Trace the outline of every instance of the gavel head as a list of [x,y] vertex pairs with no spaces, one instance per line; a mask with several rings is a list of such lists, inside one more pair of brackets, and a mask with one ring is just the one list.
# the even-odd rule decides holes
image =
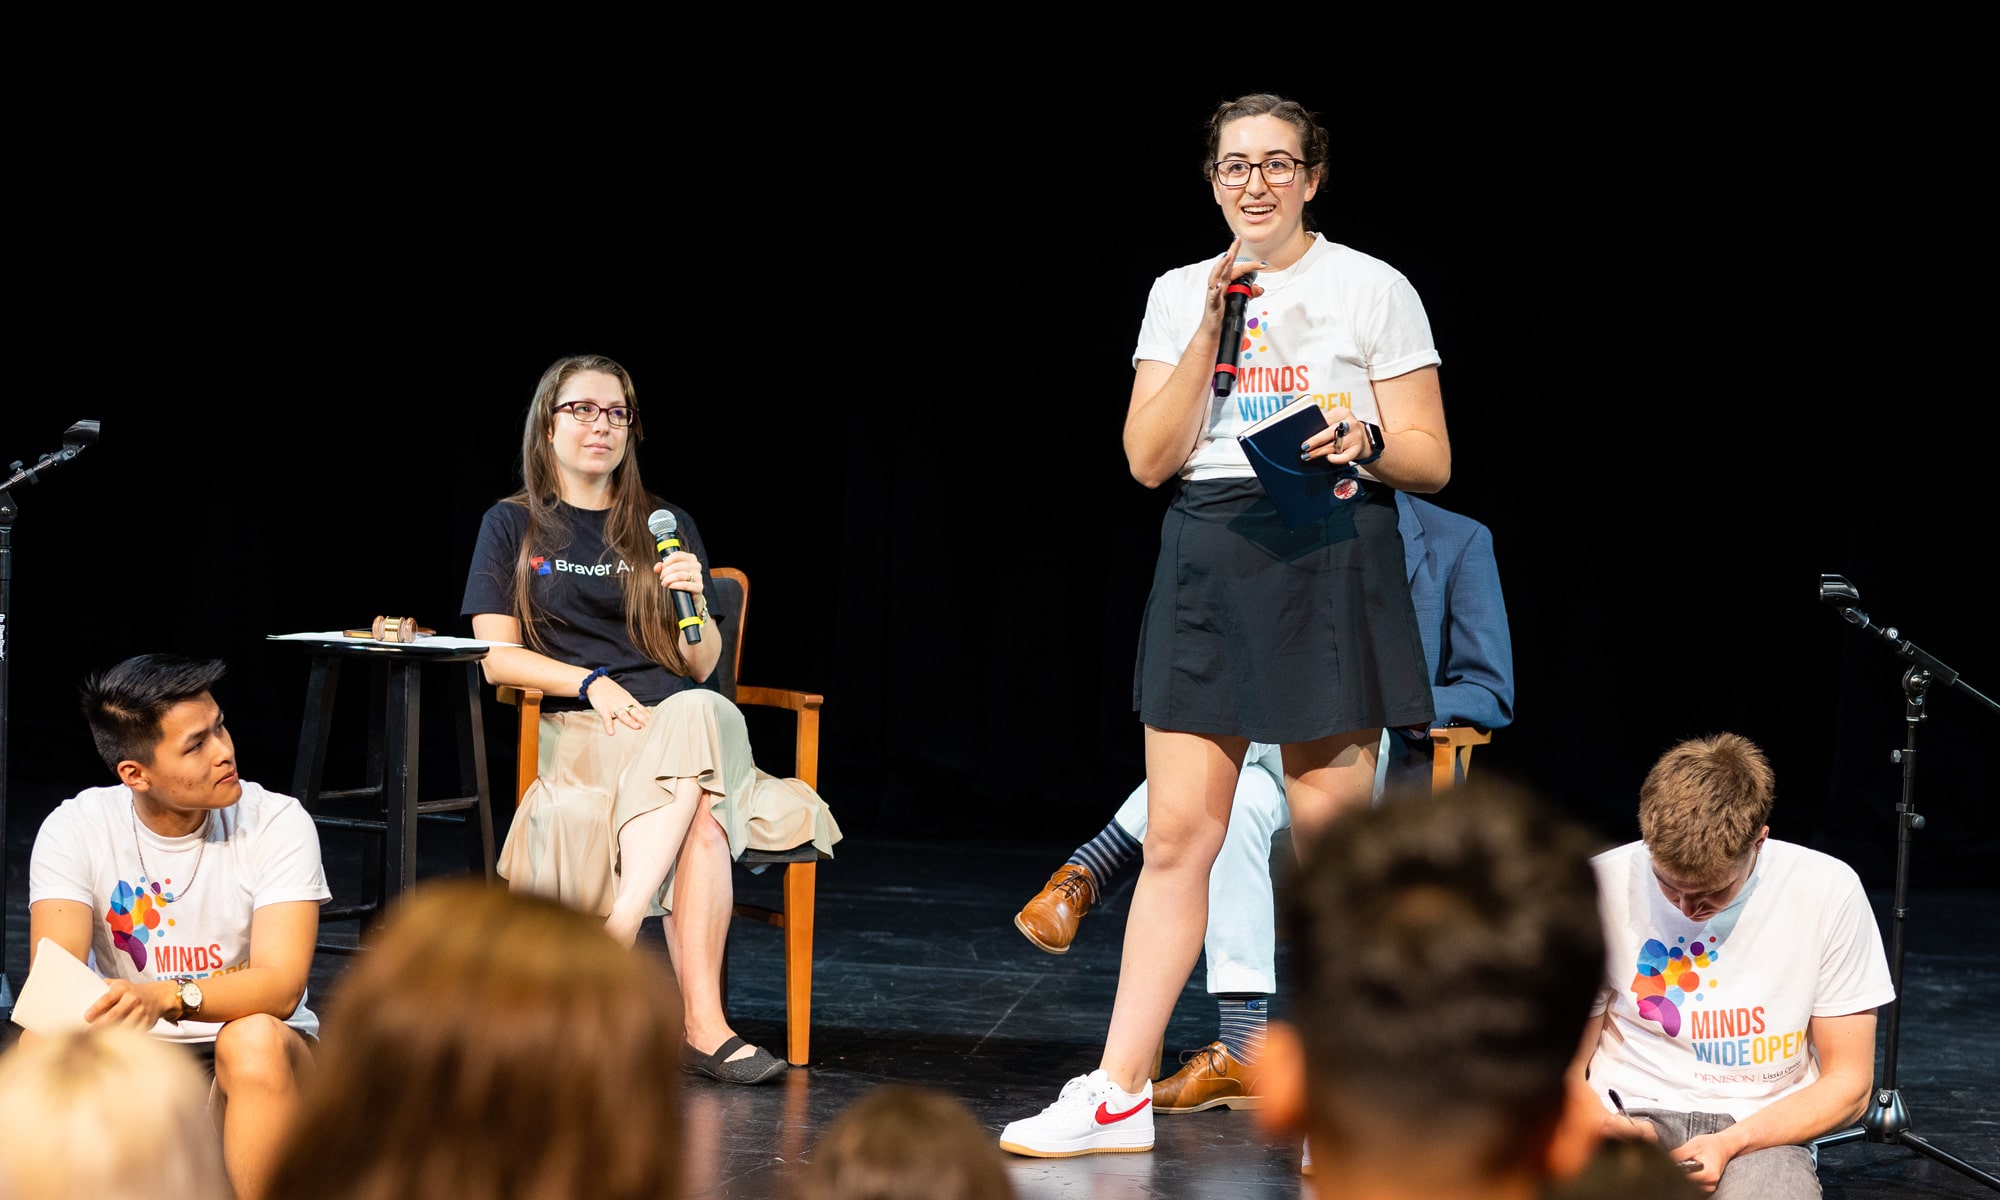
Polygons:
[[413,618],[385,616],[378,615],[374,619],[371,632],[376,640],[399,643],[412,643],[417,640],[418,628]]

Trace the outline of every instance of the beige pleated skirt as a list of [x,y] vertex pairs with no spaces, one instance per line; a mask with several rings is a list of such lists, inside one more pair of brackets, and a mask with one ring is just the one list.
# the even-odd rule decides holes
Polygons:
[[[824,859],[842,835],[825,801],[801,779],[775,777],[754,766],[742,712],[725,697],[705,689],[688,689],[659,703],[643,731],[623,726],[606,736],[601,718],[591,711],[545,714],[541,720],[537,777],[517,808],[496,867],[513,889],[550,896],[587,913],[610,914],[619,870],[617,834],[626,822],[672,802],[677,779],[697,779],[714,819],[726,834],[732,859],[747,849],[788,850],[811,842]],[[649,915],[671,910],[674,872],[670,870]]]

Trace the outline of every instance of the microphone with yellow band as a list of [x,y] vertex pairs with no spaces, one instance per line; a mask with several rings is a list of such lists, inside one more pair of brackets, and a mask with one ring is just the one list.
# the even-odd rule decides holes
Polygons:
[[[667,509],[657,509],[650,513],[647,524],[656,541],[656,551],[661,559],[683,547],[677,533],[677,518]],[[670,589],[677,617],[677,628],[684,632],[690,645],[701,641],[703,618],[695,613],[693,602],[688,592],[677,589]]]

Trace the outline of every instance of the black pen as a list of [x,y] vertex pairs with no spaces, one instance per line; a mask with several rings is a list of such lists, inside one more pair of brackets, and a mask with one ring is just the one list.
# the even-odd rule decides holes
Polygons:
[[1619,1095],[1615,1089],[1607,1089],[1607,1094],[1618,1114],[1629,1122],[1633,1120],[1625,1108]]
[[[1619,1115],[1630,1122],[1634,1120],[1626,1110],[1619,1095],[1615,1089],[1607,1089],[1607,1094]],[[1701,1170],[1702,1164],[1699,1159],[1690,1159],[1680,1160],[1676,1165],[1689,1172]]]

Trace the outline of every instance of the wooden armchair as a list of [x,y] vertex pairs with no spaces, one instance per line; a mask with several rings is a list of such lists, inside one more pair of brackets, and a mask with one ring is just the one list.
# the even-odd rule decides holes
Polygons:
[[[813,940],[817,853],[811,842],[785,850],[746,849],[735,861],[746,869],[759,870],[776,864],[782,871],[780,909],[740,903],[734,906],[733,916],[777,927],[784,932],[787,1061],[804,1067],[809,1059]],[[739,685],[737,679],[746,624],[749,586],[746,574],[734,568],[712,567],[709,572],[716,589],[711,605],[718,617],[707,627],[725,640],[714,678],[723,693],[741,707],[783,708],[795,714],[795,776],[816,789],[821,695],[800,691]],[[537,775],[542,692],[536,688],[497,687],[498,700],[519,707],[516,797],[517,804]]]

